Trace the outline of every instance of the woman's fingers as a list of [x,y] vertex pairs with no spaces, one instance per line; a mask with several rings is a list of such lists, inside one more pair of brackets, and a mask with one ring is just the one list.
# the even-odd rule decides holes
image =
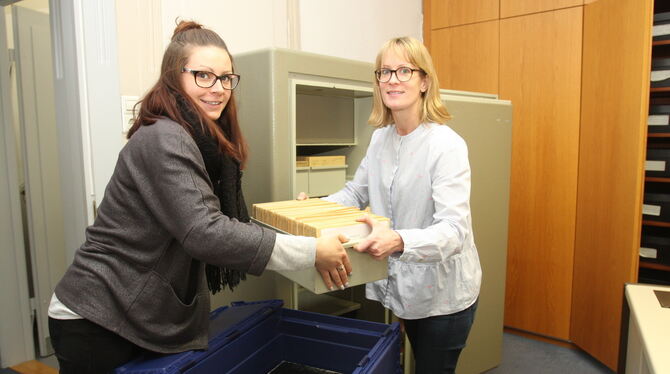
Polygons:
[[344,290],[348,285],[348,281],[347,270],[344,265],[340,265],[330,270],[318,270],[327,288],[332,291],[332,290],[339,289]]
[[353,270],[346,251],[341,243],[348,241],[347,237],[343,235],[336,236],[330,236],[317,238],[317,250],[316,254],[315,265],[322,277],[326,286],[332,291],[335,287],[342,289],[348,286],[348,274]]
[[361,222],[367,223],[371,228],[375,225],[376,221],[369,215],[367,214],[365,214],[361,217],[356,219],[356,221]]
[[331,290],[335,289],[333,287],[333,283],[329,272],[325,270],[318,270],[322,278],[327,289]]
[[343,290],[348,286],[348,279],[344,265],[340,265],[330,271],[330,275],[336,287]]
[[369,247],[374,243],[373,240],[367,238],[362,240],[359,243],[354,246],[354,249],[359,252],[364,252],[368,251]]
[[[351,275],[353,271],[353,268],[348,257],[345,257],[343,260],[343,265],[342,265],[347,276],[347,277]],[[348,283],[348,278],[346,282],[345,282],[345,286],[349,286],[346,283]]]

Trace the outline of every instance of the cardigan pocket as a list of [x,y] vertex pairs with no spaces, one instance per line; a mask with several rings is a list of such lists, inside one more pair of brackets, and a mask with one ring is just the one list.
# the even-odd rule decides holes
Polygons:
[[182,302],[169,283],[153,270],[149,274],[145,285],[127,312],[127,326],[131,329],[130,333],[151,344],[159,346],[166,350],[181,348],[192,349],[196,346],[206,346],[209,308],[209,299],[207,293],[198,293],[188,305]]

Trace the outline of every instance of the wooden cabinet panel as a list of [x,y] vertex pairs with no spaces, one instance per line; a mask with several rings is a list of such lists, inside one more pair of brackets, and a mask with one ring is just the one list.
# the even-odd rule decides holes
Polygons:
[[432,8],[432,0],[422,0],[423,14],[423,24],[422,26],[423,42],[426,47],[430,51],[432,47],[431,42],[431,38],[432,24],[431,20]]
[[586,5],[584,9],[584,42],[579,174],[579,186],[575,248],[574,279],[571,338],[579,346],[616,371],[624,282],[636,282],[637,274],[646,135],[646,122],[649,92],[651,9],[653,0],[599,0]]
[[499,31],[499,20],[455,27],[432,31],[431,36],[431,52],[442,88],[489,93],[498,93]]
[[502,99],[510,99],[513,104],[513,139],[506,304],[505,325],[561,339],[569,340],[577,186],[577,174],[579,139],[582,32],[582,7],[500,20],[500,95]]
[[500,18],[504,18],[552,10],[560,9],[573,6],[583,5],[583,0],[500,0]]
[[431,29],[437,29],[452,26],[478,22],[497,19],[499,18],[499,0],[427,0],[431,2],[430,7]]

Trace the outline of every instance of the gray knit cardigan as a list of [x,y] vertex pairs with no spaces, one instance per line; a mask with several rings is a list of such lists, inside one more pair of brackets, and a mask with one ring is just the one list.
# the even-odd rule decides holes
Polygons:
[[61,302],[79,315],[116,333],[141,347],[158,352],[169,353],[207,348],[210,301],[204,274],[204,263],[236,269],[257,275],[263,271],[269,260],[275,240],[275,234],[271,231],[252,224],[241,223],[222,214],[198,148],[189,133],[178,124],[168,119],[161,119],[152,125],[141,127],[129,140],[121,152],[93,225],[86,229],[86,241],[76,253],[73,263],[55,289],[55,293]]

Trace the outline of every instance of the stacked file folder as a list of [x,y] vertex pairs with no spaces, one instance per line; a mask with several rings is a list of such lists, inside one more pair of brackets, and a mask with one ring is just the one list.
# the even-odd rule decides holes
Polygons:
[[[295,235],[318,237],[326,235],[344,234],[350,240],[343,245],[348,249],[348,255],[354,271],[349,277],[349,286],[353,286],[387,278],[387,261],[376,260],[366,253],[360,253],[350,248],[371,233],[371,228],[367,223],[355,221],[367,214],[375,220],[388,227],[391,223],[388,218],[368,213],[352,207],[348,207],[320,199],[308,199],[306,200],[293,200],[254,204],[252,208],[252,217],[256,222],[280,232]],[[285,271],[278,272],[316,294],[329,292],[315,268],[289,272]]]
[[324,232],[331,233],[344,233],[350,235],[355,234],[362,229],[367,236],[367,224],[355,221],[367,214],[377,221],[389,224],[388,218],[364,212],[356,208],[343,206],[339,204],[320,199],[308,199],[306,200],[292,200],[258,204],[253,205],[252,215],[257,220],[289,234],[318,237]]

